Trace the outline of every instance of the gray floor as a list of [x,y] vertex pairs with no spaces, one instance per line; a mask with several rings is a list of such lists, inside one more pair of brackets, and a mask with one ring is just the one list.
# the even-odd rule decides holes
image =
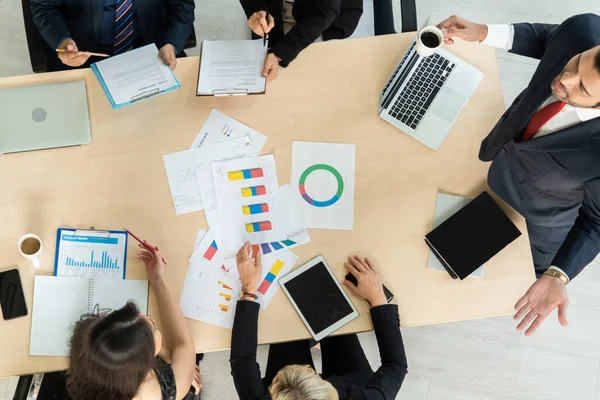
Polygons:
[[[504,317],[402,330],[409,359],[409,373],[398,398],[414,400],[445,400],[449,399],[472,400],[600,400],[600,265],[594,263],[569,285],[570,304],[568,312],[569,328],[563,328],[557,323],[555,313],[533,337],[527,338],[517,332],[511,317]],[[538,22],[559,22],[571,15],[584,12],[600,13],[600,3],[592,0],[458,0],[454,2],[439,0],[418,1],[420,22],[430,13],[434,22],[454,13],[480,22],[495,23],[527,21]],[[31,73],[30,69],[19,0],[0,0],[0,77]],[[247,38],[249,34],[245,18],[237,0],[196,0],[196,30],[198,39],[220,39]],[[204,399],[232,399],[236,397],[229,371],[227,352],[208,354],[203,365]],[[529,60],[498,52],[506,103],[510,103],[528,82],[536,64]],[[376,341],[372,334],[363,334],[360,339],[374,368],[378,367],[379,359]],[[0,380],[0,400],[11,398],[15,380]],[[263,367],[267,350],[264,346],[258,353]],[[396,9],[397,25],[399,30],[399,13]]]

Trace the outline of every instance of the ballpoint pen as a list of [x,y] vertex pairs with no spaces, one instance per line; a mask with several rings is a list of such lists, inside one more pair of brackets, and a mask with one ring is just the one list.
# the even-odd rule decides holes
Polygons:
[[[266,46],[268,37],[268,34],[265,30],[263,38],[263,46]],[[265,18],[267,26],[268,28],[269,22],[269,13],[267,10]]]
[[[130,231],[125,228],[124,227],[124,231],[125,231],[130,235],[149,251],[158,251],[158,247],[156,245],[153,249],[152,246],[147,243],[143,241]],[[162,261],[166,264],[168,264],[167,260],[163,257],[161,255]]]
[[80,53],[91,56],[105,57],[109,57],[109,54],[91,52],[85,51],[71,51],[63,49],[56,49],[56,52],[59,53],[64,53],[73,52]]

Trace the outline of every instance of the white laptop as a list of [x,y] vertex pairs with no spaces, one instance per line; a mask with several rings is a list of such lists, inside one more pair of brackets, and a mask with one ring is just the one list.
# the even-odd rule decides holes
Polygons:
[[459,114],[474,92],[483,77],[483,73],[443,49],[439,49],[433,56],[423,57],[417,54],[415,45],[420,32],[429,22],[429,17],[417,34],[406,53],[388,80],[381,93],[379,109],[379,114],[381,118],[434,150],[438,150],[448,134]]
[[0,153],[10,153],[87,144],[91,142],[90,126],[85,81],[73,81],[48,84],[6,88],[0,88]]

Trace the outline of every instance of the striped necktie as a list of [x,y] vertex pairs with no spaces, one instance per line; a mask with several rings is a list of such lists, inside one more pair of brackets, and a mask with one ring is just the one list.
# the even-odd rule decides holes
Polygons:
[[116,9],[115,40],[114,44],[113,55],[121,54],[129,50],[133,47],[133,13],[132,4],[133,0],[117,0]]

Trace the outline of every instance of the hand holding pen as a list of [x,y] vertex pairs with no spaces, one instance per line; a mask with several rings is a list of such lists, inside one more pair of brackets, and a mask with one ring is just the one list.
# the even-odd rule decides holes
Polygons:
[[257,35],[263,38],[263,42],[266,46],[266,41],[268,37],[268,33],[273,29],[274,25],[274,18],[266,11],[258,11],[251,15],[248,21],[248,24],[251,30]]
[[[139,238],[134,234],[130,231],[124,228],[125,231],[137,241],[139,242],[139,247],[145,249],[154,254],[154,253],[159,251],[158,247],[152,245],[145,240],[143,240]],[[160,256],[163,262],[168,265],[169,263],[162,255]]]

